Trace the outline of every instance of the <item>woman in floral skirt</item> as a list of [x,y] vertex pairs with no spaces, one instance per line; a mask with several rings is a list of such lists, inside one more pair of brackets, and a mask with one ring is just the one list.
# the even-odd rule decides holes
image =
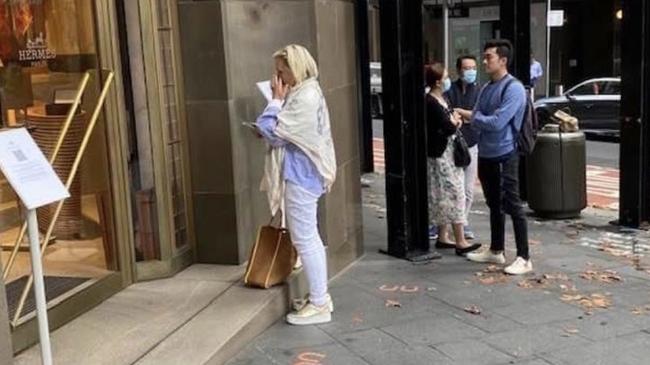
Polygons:
[[[466,223],[465,212],[464,174],[462,168],[455,166],[454,157],[454,141],[457,129],[462,125],[462,118],[450,109],[443,95],[445,91],[449,89],[451,83],[444,65],[437,63],[425,67],[425,77],[426,85],[429,89],[426,100],[427,148],[430,183],[429,216],[432,224],[438,227],[439,236],[435,246],[438,249],[454,249],[457,255],[462,256],[479,248],[479,244],[470,245],[465,239],[463,228]],[[450,240],[449,229],[451,225],[455,242]]]

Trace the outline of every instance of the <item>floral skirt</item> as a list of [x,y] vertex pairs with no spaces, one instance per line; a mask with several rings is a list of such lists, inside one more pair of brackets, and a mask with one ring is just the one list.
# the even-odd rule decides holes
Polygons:
[[448,144],[443,154],[440,158],[428,158],[430,192],[429,201],[429,217],[431,225],[439,226],[449,224],[466,224],[465,205],[464,172],[462,168],[455,166],[453,154],[454,145],[453,142],[454,137],[448,138]]

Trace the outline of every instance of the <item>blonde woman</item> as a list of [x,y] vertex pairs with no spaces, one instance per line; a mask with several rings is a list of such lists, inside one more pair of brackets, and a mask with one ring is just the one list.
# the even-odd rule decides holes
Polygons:
[[320,196],[329,191],[336,177],[336,160],[331,134],[328,108],[318,81],[318,68],[312,56],[303,46],[290,45],[274,53],[275,73],[272,79],[273,99],[256,121],[257,132],[268,142],[269,148],[266,158],[262,189],[266,191],[273,216],[281,209],[284,213],[292,241],[298,252],[309,284],[309,300],[305,306],[287,315],[287,322],[294,325],[306,325],[330,322],[333,305],[327,286],[327,261],[326,252],[317,227],[317,204]]

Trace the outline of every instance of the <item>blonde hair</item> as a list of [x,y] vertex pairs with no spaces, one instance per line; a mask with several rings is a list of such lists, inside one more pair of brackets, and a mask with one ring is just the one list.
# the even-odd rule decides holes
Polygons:
[[294,75],[297,83],[300,83],[310,78],[317,78],[319,74],[318,67],[314,59],[306,48],[302,46],[294,44],[291,44],[279,50],[273,54],[273,58],[278,58],[283,60]]

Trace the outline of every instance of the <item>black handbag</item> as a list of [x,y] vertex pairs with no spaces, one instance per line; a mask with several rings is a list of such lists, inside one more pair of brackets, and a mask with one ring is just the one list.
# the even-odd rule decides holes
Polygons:
[[455,137],[453,142],[454,152],[453,150],[454,162],[457,167],[465,168],[470,165],[471,161],[471,157],[468,146],[460,130],[456,130]]

